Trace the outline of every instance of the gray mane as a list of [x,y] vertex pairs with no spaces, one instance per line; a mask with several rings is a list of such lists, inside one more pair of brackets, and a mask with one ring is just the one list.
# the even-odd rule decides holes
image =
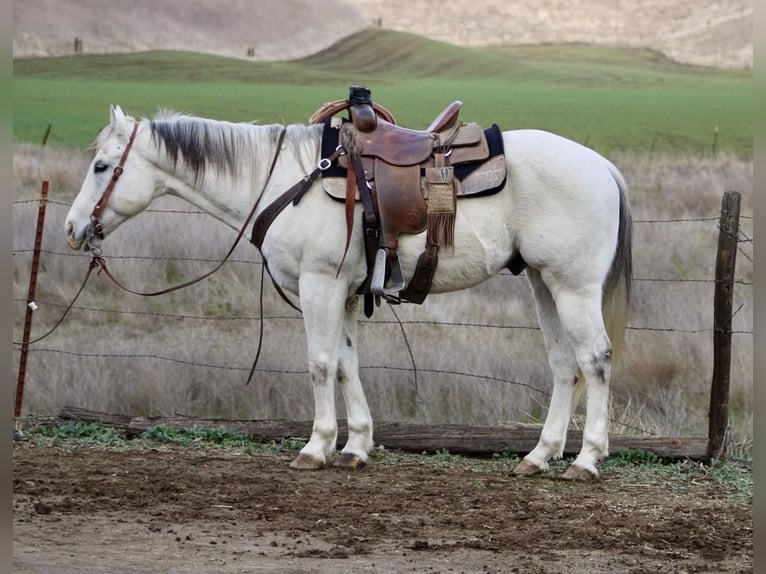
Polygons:
[[245,162],[256,163],[266,154],[272,154],[279,133],[284,127],[279,125],[261,126],[250,123],[236,123],[200,118],[168,112],[162,112],[149,122],[153,140],[162,144],[175,169],[180,158],[192,171],[196,180],[200,182],[209,166],[220,173],[234,174]]

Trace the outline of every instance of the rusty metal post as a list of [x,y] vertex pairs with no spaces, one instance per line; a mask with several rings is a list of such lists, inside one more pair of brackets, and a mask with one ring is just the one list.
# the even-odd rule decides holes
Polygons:
[[38,215],[28,293],[25,320],[15,401],[14,417],[19,417],[21,413],[28,352],[28,344],[30,337],[33,312],[36,308],[35,297],[40,254],[43,232],[49,182],[43,180]]
[[731,359],[731,337],[732,305],[737,248],[741,196],[739,192],[726,192],[723,197],[719,229],[719,236],[715,275],[714,309],[713,364],[709,417],[708,450],[709,461],[719,458],[725,451],[729,419],[728,414]]

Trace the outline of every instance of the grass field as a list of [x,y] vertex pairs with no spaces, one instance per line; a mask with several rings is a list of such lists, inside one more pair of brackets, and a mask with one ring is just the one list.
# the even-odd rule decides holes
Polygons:
[[504,129],[534,127],[554,131],[582,142],[604,153],[625,150],[702,154],[721,150],[745,157],[752,157],[752,73],[679,66],[650,51],[578,45],[476,49],[462,48],[399,32],[369,30],[358,33],[311,57],[291,62],[258,62],[179,52],[161,52],[15,60],[14,65],[14,142],[40,143],[50,123],[49,145],[86,148],[107,120],[108,104],[118,104],[135,116],[151,116],[161,107],[219,119],[268,123],[304,123],[322,102],[346,97],[349,85],[366,85],[372,89],[374,99],[390,109],[402,126],[424,128],[441,109],[456,98],[464,101],[463,118],[487,125],[497,123]]

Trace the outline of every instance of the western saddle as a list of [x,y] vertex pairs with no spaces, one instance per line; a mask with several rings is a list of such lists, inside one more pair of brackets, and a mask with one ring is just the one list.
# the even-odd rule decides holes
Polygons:
[[[505,187],[506,168],[501,131],[496,124],[485,130],[477,124],[457,121],[462,101],[453,102],[423,131],[400,127],[386,108],[372,101],[370,91],[363,86],[352,87],[348,99],[325,103],[310,119],[310,123],[323,124],[321,159],[318,168],[291,187],[259,214],[253,225],[251,240],[260,250],[270,224],[289,203],[296,205],[321,173],[324,192],[345,204],[346,224],[346,243],[340,267],[345,260],[353,230],[356,202],[360,201],[363,208],[363,230],[368,277],[357,292],[364,295],[365,313],[368,318],[382,298],[391,303],[422,303],[430,290],[441,246],[454,247],[457,198],[493,194]],[[400,234],[418,234],[424,231],[426,242],[409,285],[405,283],[398,256],[398,243]],[[348,118],[335,116],[348,109]]]
[[[437,265],[439,246],[454,246],[454,228],[458,196],[471,195],[501,188],[505,178],[505,162],[501,152],[491,159],[486,132],[477,124],[457,121],[462,101],[451,102],[423,131],[399,127],[387,109],[372,101],[370,90],[362,86],[350,88],[349,98],[324,104],[310,119],[310,123],[325,123],[325,137],[331,137],[327,130],[336,130],[337,142],[344,152],[338,159],[339,166],[346,171],[346,177],[334,178],[325,171],[322,180],[326,191],[337,198],[341,196],[346,205],[347,252],[353,226],[355,200],[361,201],[363,208],[363,225],[368,271],[367,280],[360,291],[365,294],[365,313],[370,317],[373,297],[379,306],[381,297],[391,303],[404,301],[421,304],[428,294]],[[398,242],[400,234],[416,234],[426,231],[426,248],[419,258],[413,278],[408,285],[404,281],[398,257]],[[455,166],[473,164],[471,175],[474,181],[464,191],[455,173]],[[348,120],[334,117],[336,113],[348,109]]]

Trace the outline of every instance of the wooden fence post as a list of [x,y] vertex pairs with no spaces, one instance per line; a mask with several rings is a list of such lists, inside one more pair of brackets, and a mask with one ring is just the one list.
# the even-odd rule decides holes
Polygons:
[[14,417],[21,416],[27,359],[32,320],[32,314],[36,308],[35,297],[40,254],[43,233],[49,183],[43,180],[40,200],[33,255],[28,292],[27,303],[24,327],[17,385],[15,401]]
[[708,445],[708,458],[710,463],[725,453],[728,424],[729,391],[731,358],[731,336],[732,306],[735,266],[736,262],[741,194],[737,192],[726,192],[723,197],[719,228],[719,237],[715,272],[713,358],[713,370],[710,399]]

